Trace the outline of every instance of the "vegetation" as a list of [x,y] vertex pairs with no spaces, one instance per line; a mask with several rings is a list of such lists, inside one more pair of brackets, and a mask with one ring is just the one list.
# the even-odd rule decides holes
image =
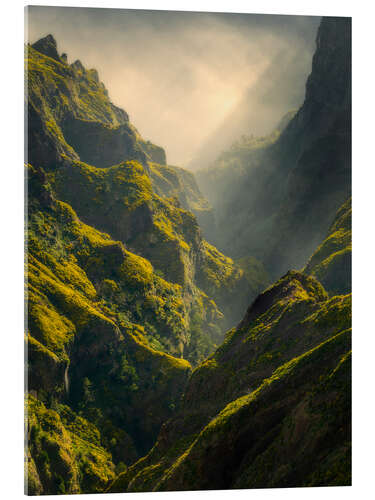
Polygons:
[[[215,223],[205,228],[205,237],[222,251],[236,260],[250,256],[260,260],[274,281],[291,268],[302,268],[326,235],[338,209],[351,196],[351,28],[349,19],[322,19],[317,38],[319,42],[313,59],[312,70],[307,82],[304,102],[297,112],[287,114],[276,128],[268,137],[258,138],[246,135],[227,151],[221,153],[211,165],[203,165],[196,175],[199,187],[212,206],[215,216]],[[336,257],[348,265],[348,254]],[[331,98],[335,94],[334,104]]]
[[[289,176],[273,162],[292,158],[290,143],[300,140],[305,179],[320,179],[313,166],[320,163],[322,151],[337,153],[341,145],[312,141],[307,147],[299,131],[301,112],[289,114],[268,138],[245,137],[222,155],[213,171],[219,180],[217,194],[225,204],[214,213],[200,191],[192,174],[167,163],[164,150],[141,137],[126,113],[112,104],[96,70],[84,68],[78,60],[70,65],[59,53],[51,35],[26,48],[29,163],[25,166],[28,186],[26,285],[27,315],[25,338],[27,358],[26,433],[28,444],[24,457],[29,495],[136,491],[334,485],[350,484],[350,330],[351,326],[350,261],[351,249],[350,200],[341,207],[322,244],[322,226],[310,240],[316,249],[302,271],[289,271],[274,283],[275,267],[268,251],[274,245],[275,209],[282,207],[282,217],[297,213],[274,198],[283,191],[273,187]],[[230,258],[203,238],[227,212],[237,213],[241,215],[229,225],[238,239],[215,233],[212,241],[231,242]],[[271,203],[245,206],[250,187]],[[337,207],[346,188],[340,185],[333,193],[327,214]],[[288,245],[280,245],[280,269],[285,265]],[[303,205],[301,210],[312,221],[319,211]],[[241,196],[236,198],[237,187],[230,183],[223,189],[229,177],[241,187]],[[278,229],[291,236],[284,218]],[[301,191],[295,177],[289,193]],[[304,247],[295,263],[299,264],[306,251]],[[261,180],[248,174],[262,171]],[[252,224],[243,230],[244,217]],[[251,222],[262,219],[255,229]],[[248,245],[249,234],[254,244]]]
[[[28,329],[25,339],[28,358],[28,390],[33,399],[33,420],[43,420],[43,415],[53,415],[57,420],[55,443],[56,454],[69,455],[69,464],[75,462],[78,444],[66,420],[69,410],[75,415],[75,421],[96,429],[95,444],[105,452],[105,462],[85,460],[80,470],[66,464],[57,478],[41,470],[42,464],[34,457],[47,455],[51,470],[57,462],[43,443],[29,441],[29,491],[40,493],[101,491],[116,472],[122,471],[151,447],[162,425],[177,409],[191,366],[187,359],[196,364],[213,350],[221,336],[223,316],[214,299],[198,287],[199,262],[204,246],[198,224],[188,202],[182,207],[177,198],[195,200],[194,208],[207,207],[193,180],[180,169],[149,162],[148,158],[162,162],[160,148],[144,141],[123,112],[111,104],[95,70],[86,70],[78,61],[69,66],[58,54],[52,36],[26,50],[28,84],[29,162],[26,166],[28,192],[27,245],[27,289]],[[156,189],[150,169],[178,174],[178,190],[174,193]],[[110,164],[103,162],[97,150],[90,153],[90,144],[79,143],[77,138],[88,135],[100,146],[100,150]],[[109,149],[117,151],[119,161],[109,153]],[[215,271],[221,273],[220,262]],[[222,292],[217,281],[216,290]],[[86,439],[91,443],[92,433]]]
[[333,294],[342,293],[347,293],[351,291],[351,251],[352,247],[351,240],[351,199],[348,199],[339,210],[331,227],[326,238],[313,254],[303,272],[313,275],[319,279],[328,291]]
[[226,340],[215,353],[194,370],[187,386],[180,411],[166,427],[153,448],[148,454],[115,479],[108,491],[138,491],[246,488],[304,486],[330,484],[350,484],[350,421],[347,417],[350,406],[350,324],[351,320],[350,295],[330,298],[316,280],[295,271],[288,274],[260,295],[250,308],[241,324],[229,333]]
[[109,482],[115,475],[115,469],[110,453],[104,449],[101,443],[99,431],[93,424],[74,413],[69,407],[59,404],[55,404],[53,409],[47,409],[45,405],[30,395],[27,401],[25,412],[27,418],[26,425],[29,442],[28,454],[26,458],[26,464],[29,471],[28,478],[28,493],[34,495],[51,491],[68,494],[81,493],[94,493],[102,491]]
[[175,166],[163,165],[156,163],[150,163],[150,176],[155,193],[160,196],[177,198],[184,209],[189,210],[194,213],[200,226],[204,229],[214,222],[212,210],[206,199],[202,195],[199,189],[193,174],[181,168]]

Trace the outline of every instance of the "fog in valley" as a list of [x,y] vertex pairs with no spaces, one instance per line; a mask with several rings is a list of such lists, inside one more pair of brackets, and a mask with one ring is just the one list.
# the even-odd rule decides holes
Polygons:
[[282,16],[127,10],[48,7],[30,7],[28,11],[28,41],[32,43],[49,33],[56,37],[59,53],[66,52],[70,63],[79,58],[86,68],[95,67],[108,90],[113,102],[127,111],[131,120],[143,137],[165,148],[168,163],[192,168],[204,167],[223,149],[242,134],[264,135],[271,131],[284,113],[302,104],[306,79],[310,71],[319,17]]

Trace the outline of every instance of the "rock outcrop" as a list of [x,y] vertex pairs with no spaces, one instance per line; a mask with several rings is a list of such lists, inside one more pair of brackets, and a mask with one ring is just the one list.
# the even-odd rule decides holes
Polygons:
[[314,279],[293,270],[263,293],[253,303],[239,326],[228,333],[226,340],[219,349],[192,373],[184,395],[181,410],[163,426],[155,446],[145,457],[116,478],[110,488],[110,492],[283,487],[351,484],[351,459],[350,455],[351,429],[350,424],[351,378],[350,357],[351,299],[350,295],[329,298],[322,286]]
[[[317,34],[317,46],[312,63],[312,70],[307,82],[304,103],[277,138],[274,133],[268,138],[241,144],[219,158],[214,166],[196,174],[200,187],[213,206],[216,220],[216,229],[206,234],[217,245],[234,258],[244,257],[251,255],[261,260],[275,279],[292,267],[302,267],[328,231],[337,210],[350,195],[351,185],[351,20],[347,18],[323,18]],[[225,191],[225,196],[219,195]]]
[[[168,167],[164,150],[143,139],[130,122],[127,113],[112,104],[96,70],[87,70],[79,60],[69,65],[66,57],[59,57],[54,37],[50,36],[26,48],[27,88],[27,139],[28,225],[27,296],[28,318],[26,337],[28,384],[33,417],[28,419],[29,445],[27,457],[30,493],[40,494],[97,492],[105,489],[117,470],[125,468],[151,448],[163,423],[177,411],[192,366],[213,351],[227,327],[240,318],[248,298],[253,292],[242,269],[203,239],[196,216],[210,210],[192,176],[177,167]],[[67,411],[81,428],[80,440],[87,441],[83,452],[66,420]],[[98,455],[90,452],[91,432],[93,428]],[[51,418],[57,420],[52,435],[48,437],[48,422]]]
[[[25,458],[28,494],[84,493],[169,490],[344,485],[351,482],[350,355],[351,304],[350,285],[351,238],[350,171],[350,20],[323,19],[303,107],[285,118],[271,137],[241,141],[225,159],[240,159],[238,164],[222,165],[221,180],[235,171],[240,185],[228,184],[227,200],[214,217],[192,174],[168,164],[164,149],[144,140],[129,120],[127,113],[112,104],[96,70],[59,56],[55,40],[49,35],[27,49],[27,95],[28,143],[26,172],[28,187],[27,239],[27,329],[25,337],[27,357],[27,448]],[[219,238],[238,260],[232,260],[203,238],[200,223],[207,233],[217,221],[225,231]],[[286,267],[284,276],[266,289],[270,277],[253,255],[266,263],[274,276]],[[303,272],[288,269],[305,266]]]

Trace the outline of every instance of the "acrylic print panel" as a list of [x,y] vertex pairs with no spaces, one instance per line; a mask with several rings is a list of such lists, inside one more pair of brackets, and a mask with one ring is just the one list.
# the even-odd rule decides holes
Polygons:
[[40,7],[29,7],[27,13],[26,67],[27,181],[27,334],[26,492],[31,495],[83,493],[327,486],[351,483],[351,18]]

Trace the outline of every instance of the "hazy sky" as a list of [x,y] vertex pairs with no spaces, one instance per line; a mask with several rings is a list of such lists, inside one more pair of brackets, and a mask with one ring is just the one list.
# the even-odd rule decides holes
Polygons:
[[[32,43],[50,33],[56,38],[59,52],[67,52],[69,62],[79,59],[88,68],[95,67],[108,90],[113,102],[127,111],[133,124],[137,127],[142,136],[166,148],[168,163],[186,165],[216,130],[230,117],[246,98],[246,106],[255,107],[258,118],[262,115],[262,106],[259,102],[263,97],[265,109],[263,119],[249,118],[243,127],[250,133],[264,133],[275,125],[280,113],[301,104],[304,92],[304,84],[310,69],[319,18],[315,17],[177,12],[53,7],[30,7],[28,19],[28,41]],[[273,112],[269,112],[271,99]],[[264,95],[258,91],[264,88]]]

